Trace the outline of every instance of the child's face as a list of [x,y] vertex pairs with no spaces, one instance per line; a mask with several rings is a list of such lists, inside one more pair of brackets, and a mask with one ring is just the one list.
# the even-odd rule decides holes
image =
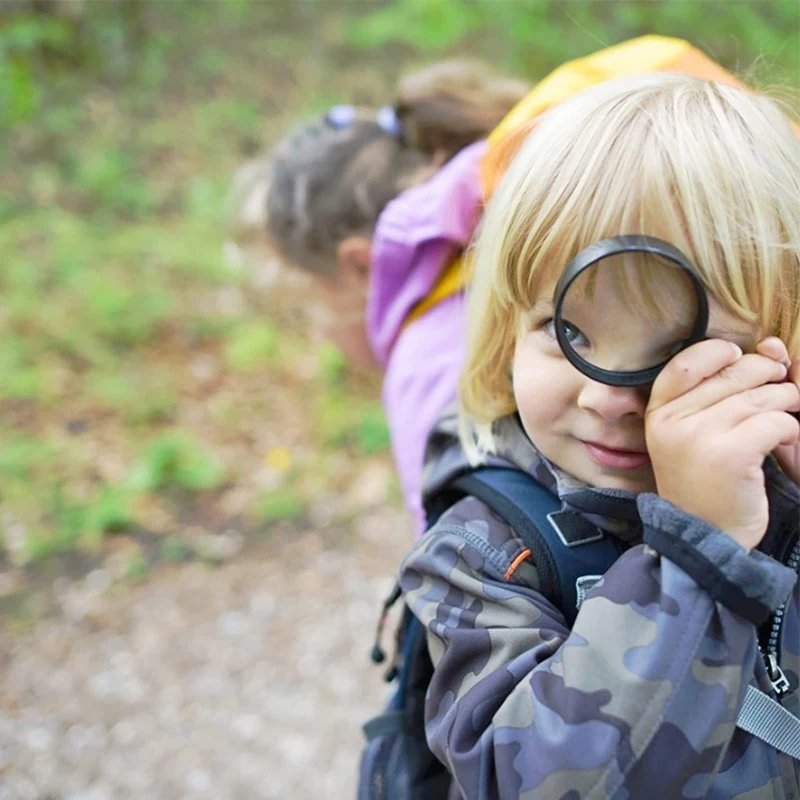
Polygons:
[[377,368],[367,337],[365,326],[366,304],[366,295],[345,284],[339,282],[314,276],[311,280],[311,290],[309,294],[309,302],[312,308],[312,316],[318,336],[332,343],[354,364],[362,368]]
[[331,277],[310,273],[311,290],[309,298],[319,334],[337,346],[352,363],[364,368],[377,368],[366,334],[365,321],[369,283],[370,255],[370,238],[361,236],[350,236],[340,244],[337,251],[337,270]]
[[[622,489],[635,492],[655,491],[655,481],[646,448],[644,418],[650,387],[613,387],[593,381],[570,364],[559,347],[551,320],[553,285],[542,290],[540,300],[528,314],[523,315],[513,360],[513,384],[516,403],[524,427],[530,439],[545,457],[575,477],[594,487]],[[590,309],[564,309],[564,319],[581,330],[572,329],[573,343],[579,353],[583,346],[591,347],[593,360],[606,369],[629,369],[652,357],[648,347],[653,330],[647,319],[626,314],[620,304],[600,287],[600,291]],[[752,327],[726,312],[710,299],[709,336],[734,341],[746,352],[754,350],[757,333]]]

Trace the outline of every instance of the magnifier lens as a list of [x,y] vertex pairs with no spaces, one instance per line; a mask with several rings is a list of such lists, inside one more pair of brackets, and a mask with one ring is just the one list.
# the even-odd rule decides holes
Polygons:
[[641,385],[652,381],[660,368],[675,354],[704,335],[707,318],[707,303],[702,286],[685,258],[669,244],[647,237],[619,237],[599,243],[584,251],[568,266],[556,292],[556,330],[562,350],[575,366],[596,380],[614,385]]
[[665,260],[649,254],[633,253],[606,258],[589,267],[578,276],[565,294],[562,315],[570,347],[589,363],[606,370],[633,372],[651,368],[663,362],[680,350],[691,334],[697,314],[697,298],[692,282],[686,272]]

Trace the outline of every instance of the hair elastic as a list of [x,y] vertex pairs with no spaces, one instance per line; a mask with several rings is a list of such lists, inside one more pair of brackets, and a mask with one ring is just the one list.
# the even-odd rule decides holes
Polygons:
[[[357,120],[357,112],[355,106],[347,104],[332,106],[324,117],[325,123],[336,130],[344,129],[350,127]],[[386,105],[378,109],[375,115],[374,120],[384,133],[395,138],[400,139],[402,135],[402,125],[393,106]]]

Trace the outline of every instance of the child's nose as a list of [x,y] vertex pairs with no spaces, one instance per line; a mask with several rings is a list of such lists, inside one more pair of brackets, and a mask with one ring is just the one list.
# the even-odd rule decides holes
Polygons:
[[632,414],[644,417],[649,392],[639,387],[619,387],[607,385],[587,379],[578,397],[578,406],[583,409],[593,411],[605,419],[613,420]]

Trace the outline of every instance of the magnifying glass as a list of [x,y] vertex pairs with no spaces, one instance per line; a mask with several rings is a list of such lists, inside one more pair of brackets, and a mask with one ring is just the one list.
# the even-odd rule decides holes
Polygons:
[[583,250],[569,262],[554,291],[554,324],[557,340],[566,358],[581,372],[594,380],[608,385],[629,387],[651,384],[665,365],[677,352],[706,337],[708,322],[708,301],[705,289],[694,266],[681,251],[663,240],[643,235],[625,235],[602,240]]

